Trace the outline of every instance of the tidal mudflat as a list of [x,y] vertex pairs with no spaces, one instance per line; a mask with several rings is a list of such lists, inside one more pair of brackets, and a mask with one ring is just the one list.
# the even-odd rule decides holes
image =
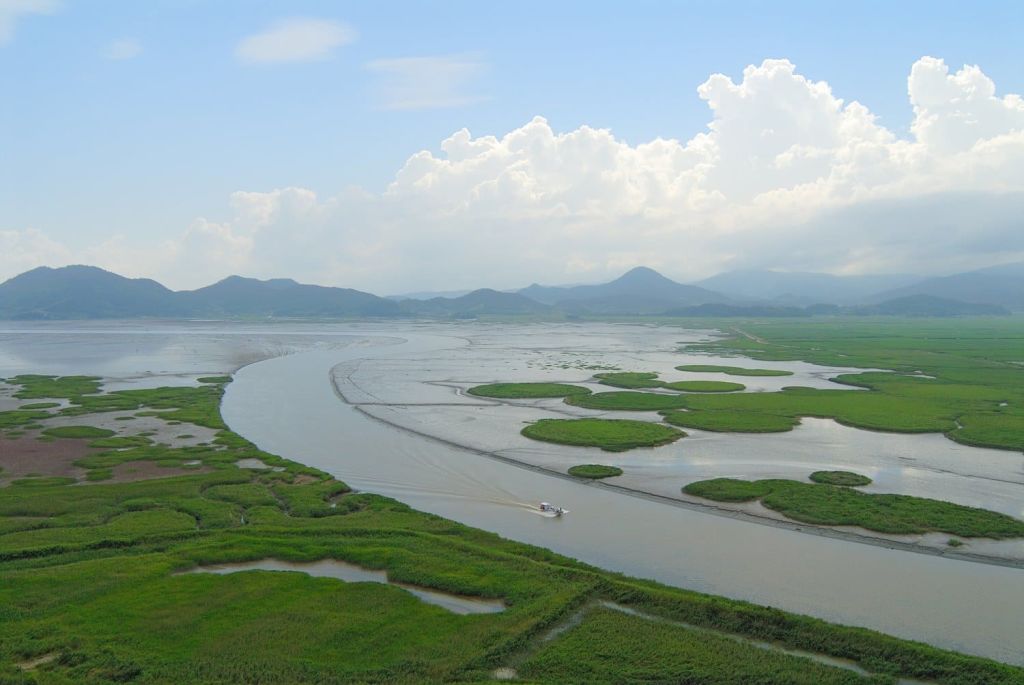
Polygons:
[[[587,326],[546,326],[543,334],[530,335],[518,328],[479,326],[459,333],[465,338],[456,355],[444,350],[343,362],[333,372],[340,395],[362,411],[397,426],[472,449],[560,473],[580,464],[603,461],[600,448],[546,443],[530,439],[531,425],[546,427],[550,419],[585,418],[662,421],[658,411],[687,400],[686,394],[642,383],[671,383],[682,378],[743,379],[747,393],[774,392],[790,386],[852,392],[869,391],[829,379],[864,371],[850,367],[819,366],[799,361],[753,361],[742,357],[686,353],[686,344],[703,345],[715,339],[706,331],[682,331],[665,327],[594,324]],[[679,490],[688,483],[717,477],[806,479],[810,473],[822,470],[847,470],[866,474],[875,481],[865,490],[943,500],[1020,517],[1024,516],[1024,456],[1020,452],[974,447],[954,442],[938,433],[908,434],[863,430],[822,418],[750,414],[750,421],[777,431],[744,433],[705,430],[682,423],[686,438],[648,449],[635,449],[617,454],[613,463],[625,472],[608,483],[674,500],[699,502]],[[1024,540],[972,540],[971,550],[991,557],[1024,560]],[[949,539],[934,535],[898,536],[857,529],[857,535],[904,541],[943,551]],[[785,518],[757,503],[732,506],[736,512],[777,520]],[[636,390],[617,390],[606,385],[608,379],[629,381]],[[613,408],[622,405],[651,406],[649,412]],[[631,377],[610,369],[646,369]],[[504,380],[537,385],[487,386]],[[511,342],[503,348],[497,336],[507,330]],[[692,412],[693,417],[717,416],[719,412]],[[755,369],[754,375],[736,375],[744,368]]]

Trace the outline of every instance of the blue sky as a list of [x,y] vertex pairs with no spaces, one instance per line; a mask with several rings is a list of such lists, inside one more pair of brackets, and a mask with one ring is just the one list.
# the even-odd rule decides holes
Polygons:
[[[927,55],[943,59],[952,71],[975,63],[996,86],[996,96],[1024,92],[1023,3],[885,2],[370,2],[98,1],[0,0],[0,19],[13,27],[0,49],[0,82],[7,102],[0,110],[0,232],[37,231],[66,250],[52,260],[75,258],[114,236],[141,249],[176,239],[199,217],[222,223],[231,221],[230,195],[237,191],[264,193],[291,187],[311,190],[322,201],[355,186],[381,194],[410,156],[423,148],[439,155],[441,142],[460,129],[501,137],[541,115],[557,135],[584,126],[609,129],[618,141],[633,147],[660,137],[687,141],[708,128],[713,116],[695,89],[718,71],[739,84],[745,67],[770,58],[788,59],[810,82],[827,81],[835,98],[860,101],[896,138],[911,139],[914,112],[908,100],[907,77],[914,62]],[[351,33],[316,59],[253,63],[239,57],[240,42],[296,18],[326,22]],[[406,59],[431,58],[419,67],[464,75],[421,79],[421,104],[395,108],[394,73],[410,66]],[[380,288],[414,282],[410,279],[365,279],[356,269],[311,267],[306,279],[356,280]],[[549,259],[534,275],[524,267],[524,280],[570,278],[574,268],[554,269]],[[263,272],[303,266],[301,262],[251,265],[254,275],[305,275]],[[624,259],[615,257],[590,270],[597,277],[618,267]],[[423,286],[460,286],[431,276]],[[673,270],[679,275],[699,275],[692,267]],[[822,268],[853,268],[830,262]]]

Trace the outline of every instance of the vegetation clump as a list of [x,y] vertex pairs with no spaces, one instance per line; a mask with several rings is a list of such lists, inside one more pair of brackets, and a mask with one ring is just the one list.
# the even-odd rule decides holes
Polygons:
[[756,377],[789,376],[794,374],[790,371],[752,368],[747,368],[734,366],[712,365],[683,365],[675,367],[678,371],[701,373],[723,373],[728,375]]
[[799,423],[799,419],[790,416],[753,412],[721,411],[671,411],[663,413],[664,421],[681,427],[716,432],[763,433],[791,431]]
[[62,406],[57,402],[36,402],[34,403],[30,403],[24,404],[19,407],[20,410],[36,410],[56,408]]
[[107,429],[90,426],[59,426],[44,429],[42,432],[43,435],[55,438],[76,439],[95,439],[110,438],[115,435],[114,431]]
[[582,419],[542,419],[524,427],[521,431],[523,435],[532,439],[568,445],[599,447],[604,450],[614,452],[624,451],[638,447],[651,447],[669,443],[685,436],[683,432],[671,427],[649,422],[613,419],[584,418]]
[[864,493],[845,486],[806,483],[782,479],[747,481],[728,478],[720,478],[690,483],[683,488],[684,493],[716,501],[741,502],[760,500],[761,504],[790,518],[806,523],[831,526],[857,526],[877,532],[892,534],[921,534],[929,532],[942,532],[963,537],[983,537],[999,539],[1024,537],[1024,522],[1002,513],[936,500],[905,495]]
[[740,391],[745,389],[744,384],[720,381],[698,380],[691,381],[681,381],[663,384],[665,388],[678,391],[687,392],[709,393],[728,392]]
[[570,397],[588,395],[591,391],[586,388],[573,385],[557,383],[497,383],[477,386],[466,391],[472,395],[500,399],[533,399]]
[[70,399],[84,395],[99,393],[101,385],[99,377],[91,376],[67,376],[61,377],[49,375],[25,374],[6,379],[7,384],[21,386],[14,396],[20,399],[51,399],[55,398]]
[[655,411],[679,408],[685,406],[686,400],[685,396],[655,393],[622,391],[599,393],[566,397],[565,402],[572,405],[591,409],[604,410],[643,411]]
[[630,389],[659,388],[663,386],[664,382],[657,379],[658,374],[654,372],[613,372],[594,374],[601,384],[616,387]]
[[814,482],[839,486],[855,487],[869,485],[872,481],[872,479],[864,475],[846,471],[817,471],[810,474],[809,479]]
[[568,474],[578,477],[590,479],[600,479],[619,476],[623,474],[623,469],[614,466],[594,464],[586,464],[584,465],[577,465],[572,467],[568,470]]
[[823,365],[891,370],[839,375],[834,381],[864,390],[818,390],[807,388],[786,388],[779,392],[692,397],[688,409],[721,410],[829,418],[854,427],[897,432],[940,432],[960,443],[1019,451],[1024,449],[1024,365],[1020,364],[1024,332],[1024,318],[1008,317],[1002,319],[889,321],[885,322],[759,322],[756,336],[739,330],[735,338],[687,347],[688,351],[737,354],[763,360],[800,360]]

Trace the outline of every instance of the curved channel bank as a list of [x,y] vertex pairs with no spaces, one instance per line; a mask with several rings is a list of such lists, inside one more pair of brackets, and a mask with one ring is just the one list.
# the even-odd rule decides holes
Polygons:
[[[231,428],[266,450],[326,470],[356,488],[394,497],[415,507],[512,538],[545,547],[601,567],[673,585],[755,602],[1018,664],[1024,664],[1024,634],[1019,629],[1024,609],[1024,571],[857,544],[760,525],[628,496],[527,470],[397,429],[370,418],[337,398],[329,371],[341,362],[370,357],[414,355],[433,350],[455,349],[464,342],[450,337],[412,334],[404,343],[303,353],[255,363],[238,372],[225,397],[222,411]],[[532,508],[542,499],[571,509],[571,514],[559,520],[540,517]]]

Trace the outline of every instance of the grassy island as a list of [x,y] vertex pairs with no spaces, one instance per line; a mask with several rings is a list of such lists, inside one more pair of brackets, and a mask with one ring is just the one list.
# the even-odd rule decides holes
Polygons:
[[591,393],[590,389],[574,385],[555,383],[496,383],[472,387],[467,392],[472,395],[500,399],[528,399],[559,398],[586,395]]
[[542,419],[523,428],[521,432],[525,436],[536,440],[576,446],[591,446],[614,452],[623,451],[639,447],[651,447],[670,443],[684,436],[683,432],[671,427],[651,422],[613,419],[582,418],[584,419]]
[[785,376],[794,375],[791,371],[739,367],[735,366],[711,365],[698,365],[683,365],[675,367],[679,371],[699,373],[722,373],[735,376],[762,377]]
[[745,389],[744,384],[720,381],[700,380],[693,380],[691,381],[682,381],[665,383],[663,387],[673,390],[685,392],[706,393],[731,392],[740,391]]
[[763,505],[792,519],[806,523],[831,526],[857,526],[873,531],[892,534],[918,534],[930,532],[942,532],[965,537],[1009,538],[1024,537],[1024,522],[1002,513],[931,499],[902,495],[865,493],[843,486],[806,483],[782,479],[749,481],[726,478],[719,478],[691,483],[683,488],[683,493],[717,501],[740,502],[760,500]]
[[817,471],[810,474],[809,479],[814,482],[839,486],[855,487],[867,485],[871,483],[872,479],[864,475],[846,471]]
[[98,428],[90,426],[59,426],[57,427],[47,428],[42,431],[42,435],[55,438],[78,439],[108,438],[115,435],[114,431],[108,429]]
[[654,372],[611,372],[594,374],[601,384],[620,388],[631,389],[658,388],[663,386],[664,382],[657,379],[659,374]]
[[680,408],[686,405],[686,400],[685,396],[642,392],[620,391],[614,391],[584,395],[566,397],[565,402],[572,405],[591,409],[604,410],[639,411],[656,411]]
[[572,467],[568,470],[568,474],[578,477],[592,479],[601,479],[611,477],[619,476],[623,474],[623,469],[609,465],[589,464],[585,465],[577,465]]

